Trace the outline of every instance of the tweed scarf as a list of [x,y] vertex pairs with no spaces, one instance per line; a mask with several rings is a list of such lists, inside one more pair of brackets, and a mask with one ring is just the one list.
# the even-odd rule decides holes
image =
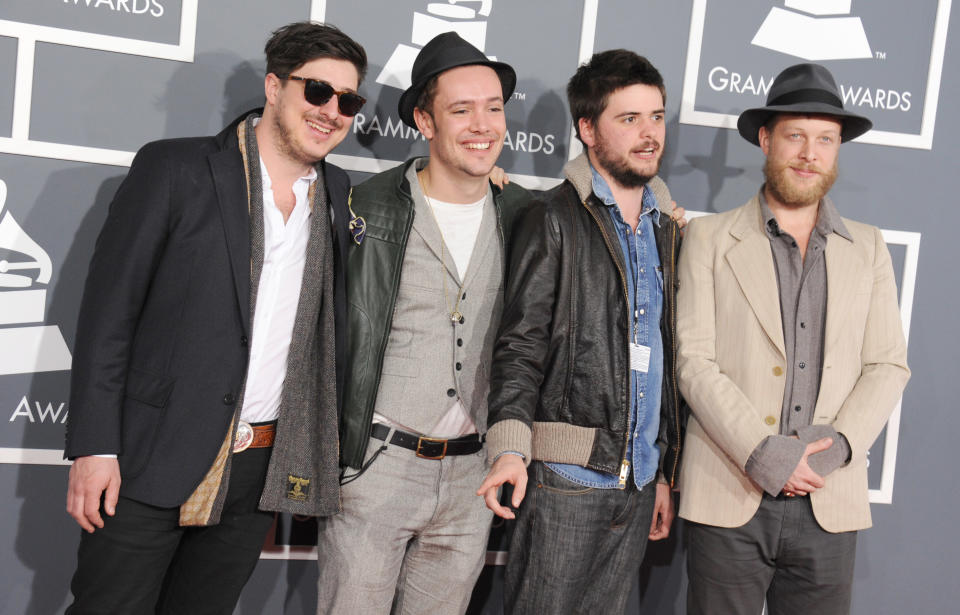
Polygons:
[[[260,502],[260,509],[307,515],[331,514],[339,510],[338,461],[333,295],[333,245],[322,161],[316,164],[317,178],[308,194],[312,215],[303,277],[289,351],[274,445]],[[238,127],[238,139],[247,177],[251,256],[250,283],[250,317],[253,322],[264,255],[263,192],[254,122],[256,115],[250,115]],[[181,508],[180,525],[212,525],[219,522],[228,485],[232,458],[232,449],[244,396],[242,391],[228,432],[211,468],[191,497]]]

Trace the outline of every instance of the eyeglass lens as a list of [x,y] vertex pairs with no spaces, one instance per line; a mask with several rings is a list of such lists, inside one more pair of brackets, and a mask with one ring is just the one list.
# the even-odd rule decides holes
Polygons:
[[340,92],[336,91],[331,85],[325,82],[311,79],[304,79],[304,96],[307,101],[314,105],[321,106],[326,104],[335,93],[338,97],[338,108],[341,114],[349,116],[353,116],[357,114],[365,103],[365,99],[361,96],[355,93],[346,91]]

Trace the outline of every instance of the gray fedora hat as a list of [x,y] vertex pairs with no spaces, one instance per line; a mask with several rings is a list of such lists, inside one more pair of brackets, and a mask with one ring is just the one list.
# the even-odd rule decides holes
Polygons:
[[872,122],[867,118],[844,110],[841,96],[834,79],[829,70],[819,64],[803,63],[786,68],[775,78],[769,90],[766,107],[744,110],[738,118],[737,127],[741,136],[755,145],[759,145],[758,135],[760,127],[764,125],[773,114],[783,113],[828,115],[837,117],[842,123],[841,142],[845,142],[860,136],[872,128]]
[[424,87],[431,78],[453,68],[471,65],[481,65],[491,67],[497,74],[501,83],[504,102],[512,95],[516,84],[516,74],[513,68],[506,63],[489,60],[483,53],[454,32],[447,32],[438,35],[428,42],[420,51],[413,64],[411,76],[411,86],[403,92],[398,103],[398,110],[401,120],[410,127],[416,128],[413,111]]

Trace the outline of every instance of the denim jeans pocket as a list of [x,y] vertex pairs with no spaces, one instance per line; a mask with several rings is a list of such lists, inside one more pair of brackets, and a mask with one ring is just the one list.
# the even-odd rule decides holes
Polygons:
[[578,484],[558,474],[547,467],[543,463],[539,463],[536,472],[537,486],[549,492],[561,495],[574,496],[583,495],[595,491],[595,488]]
[[615,510],[609,526],[611,530],[617,530],[630,525],[635,516],[638,507],[645,494],[630,490],[624,494],[621,507]]

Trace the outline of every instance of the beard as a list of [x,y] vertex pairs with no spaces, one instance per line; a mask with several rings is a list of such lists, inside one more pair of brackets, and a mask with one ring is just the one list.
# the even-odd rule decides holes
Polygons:
[[626,156],[619,156],[615,153],[610,152],[606,141],[598,131],[596,135],[596,142],[591,151],[596,159],[596,164],[609,174],[616,182],[625,188],[636,188],[644,186],[659,172],[663,156],[663,145],[652,140],[644,141],[639,148],[646,148],[652,144],[660,154],[656,160],[655,167],[651,173],[643,173],[632,167]]
[[[276,138],[274,144],[279,154],[288,159],[298,163],[312,166],[324,157],[318,157],[307,152],[302,145],[298,143],[293,129],[286,124],[284,119],[286,115],[284,102],[281,98],[277,105],[276,111],[273,115],[272,123],[274,134]],[[341,121],[337,120],[332,122],[324,120],[328,124],[333,124],[335,130],[341,129]]]
[[[794,165],[775,163],[768,157],[763,168],[766,184],[772,196],[785,206],[792,207],[799,207],[819,202],[832,187],[838,176],[838,165],[836,161],[832,168],[826,171],[815,165]],[[820,174],[815,183],[806,186],[791,176],[791,166],[799,169],[816,171]]]

